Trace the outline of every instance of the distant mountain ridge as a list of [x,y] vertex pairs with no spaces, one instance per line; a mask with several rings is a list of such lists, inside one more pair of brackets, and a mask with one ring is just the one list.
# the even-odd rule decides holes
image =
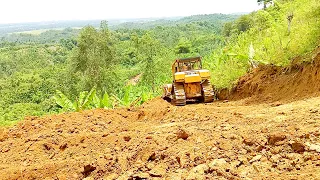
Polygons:
[[[226,21],[233,20],[239,17],[239,15],[233,14],[206,14],[202,15],[195,15],[183,17],[178,16],[176,17],[148,18],[126,19],[111,19],[107,21],[111,29],[115,30],[116,29],[127,28],[132,29],[136,28],[143,29],[147,29],[152,28],[158,26],[167,26],[179,24],[189,23],[192,21],[222,21],[220,22]],[[71,28],[75,27],[79,28],[89,25],[96,27],[100,25],[101,20],[75,20],[73,21],[59,21],[43,22],[21,23],[4,24],[0,24],[0,36],[3,36],[9,33],[12,33],[45,29],[56,29]]]

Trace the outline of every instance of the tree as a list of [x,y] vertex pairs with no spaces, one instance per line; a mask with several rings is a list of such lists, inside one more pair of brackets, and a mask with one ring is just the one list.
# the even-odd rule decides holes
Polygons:
[[260,31],[264,30],[271,27],[272,25],[272,17],[269,13],[268,11],[259,11],[255,13],[253,17],[254,25],[254,27]]
[[233,27],[233,22],[229,22],[225,23],[223,27],[223,31],[222,31],[224,36],[229,37],[231,36]]
[[291,12],[287,15],[288,25],[288,34],[292,33],[291,32],[291,23],[294,17],[294,16],[293,12]]
[[274,1],[272,0],[257,0],[257,1],[259,5],[262,4],[263,4],[264,8],[263,6],[263,9],[266,9],[268,4],[270,4]]
[[115,78],[109,73],[113,68],[115,64],[115,50],[113,46],[113,40],[110,32],[108,29],[107,23],[103,21],[99,29],[98,30],[91,26],[88,26],[82,29],[79,36],[77,46],[74,50],[71,59],[71,68],[73,73],[80,73],[85,80],[86,89],[89,89],[96,85],[97,86],[97,90],[108,91],[113,88],[111,79]]
[[144,65],[145,68],[143,74],[142,81],[147,85],[151,85],[153,92],[155,92],[157,73],[158,72],[156,69],[158,65],[156,61],[157,61],[157,56],[159,56],[161,51],[162,47],[160,44],[160,42],[155,39],[148,33],[147,33],[140,38],[136,36],[132,37],[133,40],[137,49],[137,58],[141,59],[145,66]]
[[183,38],[181,39],[180,39],[178,44],[175,48],[176,55],[177,54],[183,54],[190,53],[191,51],[191,49],[192,45],[190,41],[184,38]]
[[237,28],[239,32],[244,32],[250,29],[253,23],[253,21],[250,15],[244,15],[240,17],[236,22],[236,28]]

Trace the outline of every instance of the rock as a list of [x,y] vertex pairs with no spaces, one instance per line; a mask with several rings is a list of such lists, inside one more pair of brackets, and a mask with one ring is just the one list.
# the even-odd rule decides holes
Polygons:
[[94,178],[92,177],[85,177],[87,178],[83,178],[83,180],[94,180]]
[[109,133],[105,133],[101,136],[104,137],[108,137],[110,134]]
[[320,145],[318,144],[311,144],[309,147],[309,148],[311,151],[315,151],[319,153],[320,153]]
[[86,138],[85,137],[81,137],[80,139],[80,143],[83,143],[84,142]]
[[286,139],[286,135],[279,133],[275,134],[269,135],[268,140],[268,144],[271,145],[276,145],[277,142],[282,141]]
[[118,180],[126,180],[131,179],[129,178],[131,177],[126,174],[122,174],[122,175],[115,179]]
[[143,149],[138,153],[138,158],[136,159],[140,159],[143,162],[154,161],[156,158],[156,153],[154,151],[153,145],[152,147],[147,147]]
[[167,136],[166,139],[167,141],[171,142],[175,142],[177,139],[177,135],[173,134],[171,134]]
[[320,111],[317,109],[310,109],[310,113],[318,113]]
[[182,172],[176,172],[174,173],[168,174],[167,178],[165,179],[168,180],[181,180],[186,178],[182,178]]
[[231,167],[236,168],[240,166],[241,164],[242,163],[238,160],[234,160],[236,161],[233,161],[229,164],[231,164]]
[[57,179],[63,179],[63,180],[67,179],[67,176],[66,175],[62,173],[59,173],[55,176],[57,176]]
[[201,180],[205,179],[205,178],[204,174],[199,174],[192,172],[190,172],[187,177],[186,180]]
[[89,176],[91,172],[93,172],[96,168],[96,167],[90,164],[84,166],[84,171],[83,169],[82,173],[85,177]]
[[209,169],[208,165],[205,164],[201,164],[197,166],[192,169],[191,171],[198,174],[204,174],[209,171]]
[[126,171],[128,168],[128,164],[127,155],[125,154],[121,154],[123,155],[118,155],[117,158],[118,163],[120,166],[122,170]]
[[190,159],[191,158],[184,153],[182,154],[178,157],[176,158],[178,162],[182,168],[189,163]]
[[312,159],[311,158],[312,153],[310,152],[305,151],[303,154],[304,163],[305,162],[306,162]]
[[232,127],[230,124],[223,124],[221,125],[220,126],[221,130],[223,131],[227,131],[233,128]]
[[228,150],[232,150],[234,148],[232,143],[231,143],[228,141],[221,141],[218,146],[219,146],[220,149],[227,151]]
[[305,162],[302,154],[296,153],[288,153],[290,154],[286,154],[286,158],[290,160],[290,164],[294,166],[297,169],[299,169],[304,162]]
[[127,142],[131,140],[131,137],[129,136],[125,136],[123,137],[124,141],[126,141]]
[[210,170],[213,171],[219,169],[227,169],[227,165],[228,165],[226,161],[224,160],[226,159],[216,159],[214,160],[208,164]]
[[256,172],[260,173],[261,170],[260,170],[256,164],[253,164],[252,166]]
[[272,161],[270,162],[277,163],[280,161],[281,155],[277,154],[272,156],[271,157],[270,159]]
[[243,143],[249,146],[251,146],[255,144],[255,139],[251,137],[243,137]]
[[114,173],[107,175],[102,178],[105,180],[115,180],[120,176],[118,174]]
[[241,166],[238,168],[238,172],[240,179],[251,180],[251,178],[247,177],[251,174],[252,174],[256,173],[255,169],[251,166]]
[[216,146],[211,149],[213,151],[217,151],[218,149]]
[[247,154],[249,152],[245,149],[242,149],[238,152],[241,154]]
[[152,136],[146,136],[146,139],[152,139]]
[[241,164],[243,164],[248,165],[249,163],[247,157],[246,156],[248,155],[239,155],[237,159],[239,160]]
[[146,167],[150,170],[154,168],[155,166],[154,162],[151,162],[146,165]]
[[256,156],[252,158],[249,162],[252,163],[256,161],[259,161],[262,157],[262,155],[256,155]]
[[270,152],[273,154],[279,154],[283,149],[281,146],[277,146],[272,148],[271,147]]
[[277,107],[281,105],[282,105],[282,103],[278,101],[273,103],[272,102],[271,107]]
[[291,146],[294,151],[294,152],[301,153],[305,151],[305,145],[303,143],[297,142],[295,142],[291,144]]
[[105,154],[104,157],[106,160],[112,160],[113,159],[113,155],[111,154]]
[[140,169],[146,166],[145,163],[140,160],[137,160],[133,165],[134,168]]
[[291,162],[290,160],[283,158],[282,158],[280,162],[279,161],[276,168],[281,171],[291,171],[295,168],[294,167]]
[[176,133],[177,138],[180,139],[187,140],[189,136],[189,135],[185,130],[179,129]]
[[53,148],[52,147],[50,144],[46,143],[43,144],[43,145],[45,149],[45,150],[49,150]]
[[154,167],[149,173],[152,177],[161,177],[166,174],[166,170],[162,165],[158,165]]
[[156,154],[157,153],[154,152],[150,153],[148,160],[149,161],[154,161],[156,158]]
[[58,148],[63,151],[64,150],[67,148],[67,143],[64,143]]
[[53,152],[49,157],[49,159],[51,159],[55,156],[55,152]]
[[147,173],[140,172],[138,173],[137,173],[131,176],[135,179],[146,179],[150,178],[150,175]]

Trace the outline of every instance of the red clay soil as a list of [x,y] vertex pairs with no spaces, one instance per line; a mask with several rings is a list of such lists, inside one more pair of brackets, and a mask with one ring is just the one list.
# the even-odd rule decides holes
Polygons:
[[174,106],[159,98],[154,99],[138,108],[109,110],[101,109],[42,117],[29,117],[22,121],[14,127],[0,129],[0,179],[54,179],[58,180],[71,179],[118,179],[122,180],[133,179],[237,179],[320,179],[320,97],[310,97],[318,94],[320,86],[318,73],[320,57],[318,53],[313,63],[305,66],[285,71],[276,67],[261,67],[240,80],[232,99],[250,98],[234,101],[218,101],[208,104],[194,104],[181,107]]
[[229,99],[236,100],[250,97],[247,102],[255,103],[281,101],[289,102],[292,101],[310,97],[319,96],[320,94],[320,48],[316,49],[312,58],[311,63],[299,64],[295,64],[290,66],[286,68],[274,66],[266,65],[261,66],[244,76],[240,78],[237,85],[235,87],[231,92],[228,97],[223,97]]

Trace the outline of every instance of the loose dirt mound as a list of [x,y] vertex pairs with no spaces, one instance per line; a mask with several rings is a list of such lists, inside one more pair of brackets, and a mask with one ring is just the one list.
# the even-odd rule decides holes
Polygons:
[[251,97],[246,101],[253,103],[284,101],[286,102],[289,101],[297,100],[309,97],[319,96],[320,92],[320,48],[315,51],[312,63],[306,64],[293,65],[287,68],[284,68],[268,65],[261,66],[241,78],[236,86],[231,92],[230,94],[222,93],[220,97],[235,100]]
[[27,118],[15,127],[0,129],[0,179],[150,179],[276,179],[320,179],[320,169],[320,113],[319,98],[289,104],[274,106],[267,104],[245,106],[243,101],[225,103],[217,102],[210,104],[198,104],[181,107],[175,107],[160,99],[155,99],[136,109],[98,110],[64,114],[40,118],[36,117]]

